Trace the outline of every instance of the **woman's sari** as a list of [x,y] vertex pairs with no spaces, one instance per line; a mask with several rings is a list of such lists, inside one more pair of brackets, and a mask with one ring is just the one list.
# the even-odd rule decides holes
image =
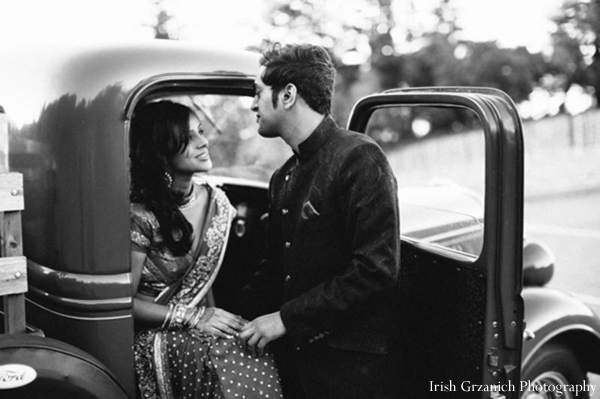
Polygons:
[[[189,329],[170,330],[163,327],[141,331],[136,337],[134,347],[136,371],[141,398],[282,398],[278,375],[272,357],[268,356],[257,357],[252,355],[238,338],[224,339]],[[202,226],[195,226],[195,231],[201,232],[201,237],[186,256],[174,257],[166,247],[158,231],[159,225],[154,215],[139,204],[131,204],[131,238],[133,251],[143,251],[147,255],[138,292],[156,298],[155,302],[165,305],[213,306],[210,290],[221,265],[231,224],[235,212],[222,190],[204,184],[209,193],[208,208],[200,209],[204,202],[193,200],[180,208],[186,217],[199,212],[207,215],[201,220]],[[196,192],[203,189],[199,186],[194,186]]]

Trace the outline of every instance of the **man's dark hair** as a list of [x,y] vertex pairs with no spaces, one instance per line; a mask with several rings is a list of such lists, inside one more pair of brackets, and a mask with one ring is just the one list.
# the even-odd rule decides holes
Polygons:
[[276,43],[263,52],[260,63],[265,69],[261,78],[266,85],[271,87],[273,94],[273,106],[277,106],[277,94],[288,84],[295,84],[299,94],[313,111],[326,115],[330,113],[335,75],[335,68],[327,51],[319,46],[307,44],[290,44],[283,46],[279,43]]

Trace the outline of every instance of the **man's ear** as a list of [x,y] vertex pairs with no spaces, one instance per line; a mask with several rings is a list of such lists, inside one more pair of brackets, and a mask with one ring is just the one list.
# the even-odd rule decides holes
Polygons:
[[284,109],[289,109],[295,104],[298,95],[296,86],[293,84],[289,83],[281,90],[282,96],[282,102]]

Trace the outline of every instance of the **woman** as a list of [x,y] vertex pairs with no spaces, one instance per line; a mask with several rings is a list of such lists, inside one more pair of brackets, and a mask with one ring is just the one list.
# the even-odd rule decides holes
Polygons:
[[194,174],[211,170],[212,164],[199,118],[186,106],[168,101],[145,104],[137,109],[131,124],[130,150],[132,183],[131,203],[132,274],[135,292],[134,303],[134,317],[139,333],[135,340],[135,366],[141,398],[186,398],[281,397],[281,391],[272,359],[266,355],[260,358],[253,356],[240,344],[237,335],[245,321],[239,317],[214,306],[210,288],[216,277],[223,257],[230,225],[235,211],[221,190],[206,183],[198,184],[192,181]]

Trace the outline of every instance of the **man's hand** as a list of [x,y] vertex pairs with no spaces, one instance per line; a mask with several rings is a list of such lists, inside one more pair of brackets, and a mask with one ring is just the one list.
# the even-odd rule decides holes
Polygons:
[[286,329],[283,323],[279,312],[276,312],[259,317],[244,325],[240,334],[239,335],[241,339],[245,341],[250,351],[254,354],[263,355],[265,347],[268,343],[277,339],[286,334]]

